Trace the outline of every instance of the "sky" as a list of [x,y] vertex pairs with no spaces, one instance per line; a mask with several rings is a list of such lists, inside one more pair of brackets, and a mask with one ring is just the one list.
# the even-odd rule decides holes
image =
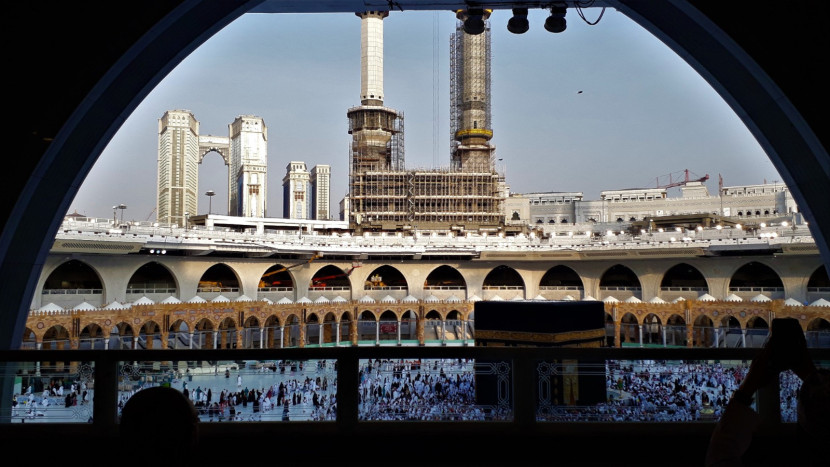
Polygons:
[[[584,18],[569,10],[567,30],[555,35],[542,28],[548,11],[530,10],[530,31],[519,36],[506,31],[510,10],[495,10],[492,15],[491,109],[498,170],[503,173],[512,193],[553,192],[582,192],[586,200],[599,199],[600,191],[628,188],[652,188],[680,180],[688,168],[691,178],[709,177],[707,185],[711,194],[717,194],[719,174],[725,186],[781,182],[781,177],[751,133],[713,88],[674,52],[632,20],[613,9],[584,9]],[[282,181],[289,161],[305,161],[309,170],[319,163],[332,166],[332,218],[338,218],[340,200],[347,194],[349,143],[347,109],[360,105],[360,19],[353,14],[258,14],[244,14],[189,55],[146,97],[111,140],[82,185],[69,210],[91,217],[112,217],[114,204],[128,206],[117,215],[132,221],[156,221],[158,119],[168,110],[189,109],[200,123],[200,134],[228,137],[228,126],[239,115],[262,116],[268,131],[267,217],[282,217]],[[404,113],[406,169],[449,166],[449,41],[457,20],[451,11],[392,11],[384,21],[384,105]],[[227,214],[227,168],[217,152],[206,155],[199,169],[199,214]],[[204,193],[210,189],[217,194],[210,200]]]

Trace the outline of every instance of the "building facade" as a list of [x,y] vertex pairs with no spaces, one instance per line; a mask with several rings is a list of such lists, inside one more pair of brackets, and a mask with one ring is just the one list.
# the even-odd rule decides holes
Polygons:
[[246,115],[237,117],[229,126],[230,152],[230,167],[228,181],[228,214],[233,216],[252,217],[265,217],[267,210],[267,130],[263,118]]
[[283,217],[291,219],[309,219],[310,190],[309,184],[310,178],[310,174],[307,169],[305,162],[297,161],[290,161],[286,168],[286,174],[283,179]]
[[159,120],[158,148],[157,203],[157,220],[162,223],[185,225],[187,215],[196,215],[198,207],[198,166],[200,161],[199,146],[199,123],[189,110],[172,110],[166,112]]
[[330,207],[330,200],[331,196],[330,191],[331,167],[327,164],[318,164],[313,167],[310,174],[311,200],[311,218],[317,220],[331,220]]

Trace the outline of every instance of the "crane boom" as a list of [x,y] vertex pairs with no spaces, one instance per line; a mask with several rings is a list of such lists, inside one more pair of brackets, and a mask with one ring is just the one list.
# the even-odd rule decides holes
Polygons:
[[690,178],[690,173],[689,169],[684,169],[684,179],[676,182],[671,182],[671,174],[669,174],[669,183],[664,185],[660,185],[659,180],[659,176],[657,182],[657,188],[670,188],[684,185],[690,182],[706,182],[709,178],[708,173],[701,177],[694,179]]

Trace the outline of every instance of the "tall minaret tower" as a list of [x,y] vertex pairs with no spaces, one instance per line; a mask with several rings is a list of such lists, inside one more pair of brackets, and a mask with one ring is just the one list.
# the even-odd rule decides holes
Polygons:
[[398,169],[402,166],[402,156],[394,154],[390,147],[394,136],[400,130],[402,117],[394,110],[383,106],[383,19],[388,15],[388,11],[369,11],[355,14],[361,18],[361,106],[348,109],[349,132],[353,137],[351,171],[370,171]]
[[404,165],[403,146],[403,114],[383,106],[383,19],[388,16],[389,11],[367,11],[355,14],[361,19],[361,105],[348,109],[349,133],[353,136],[350,151],[350,177],[349,196],[352,216],[361,217],[362,213],[375,209],[368,206],[366,183],[367,172],[378,172],[402,170]]
[[458,22],[455,33],[451,36],[451,107],[450,111],[451,129],[451,167],[467,172],[491,172],[494,168],[494,159],[495,147],[489,143],[493,135],[491,124],[490,64],[491,58],[489,10],[483,10],[484,14],[485,30],[480,34],[469,34],[463,31],[463,22],[467,17],[466,10],[459,10],[457,14]]

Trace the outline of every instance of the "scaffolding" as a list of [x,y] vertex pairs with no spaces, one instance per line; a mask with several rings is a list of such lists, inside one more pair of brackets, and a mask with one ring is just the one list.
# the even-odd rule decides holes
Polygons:
[[351,212],[357,216],[352,220],[354,227],[375,230],[403,230],[412,229],[429,230],[440,229],[471,230],[475,231],[496,229],[504,223],[503,207],[504,197],[502,187],[505,178],[495,171],[483,172],[470,172],[448,168],[393,171],[366,171],[353,174],[350,195]]
[[463,22],[458,20],[455,31],[450,38],[450,66],[451,70],[450,89],[450,143],[451,165],[455,169],[467,168],[474,171],[486,170],[493,166],[495,158],[494,148],[488,143],[493,135],[491,124],[491,33],[489,21],[485,19],[485,31],[478,35],[466,34],[463,30]]
[[377,231],[426,231],[433,230],[478,231],[497,231],[504,228],[503,205],[505,201],[504,176],[496,171],[494,161],[495,148],[489,143],[493,133],[490,127],[490,31],[488,23],[483,34],[475,36],[464,34],[460,23],[451,39],[451,98],[450,121],[452,138],[450,167],[434,169],[404,169],[404,123],[403,114],[381,106],[365,105],[349,109],[349,133],[353,136],[350,148],[349,223],[354,232]]

